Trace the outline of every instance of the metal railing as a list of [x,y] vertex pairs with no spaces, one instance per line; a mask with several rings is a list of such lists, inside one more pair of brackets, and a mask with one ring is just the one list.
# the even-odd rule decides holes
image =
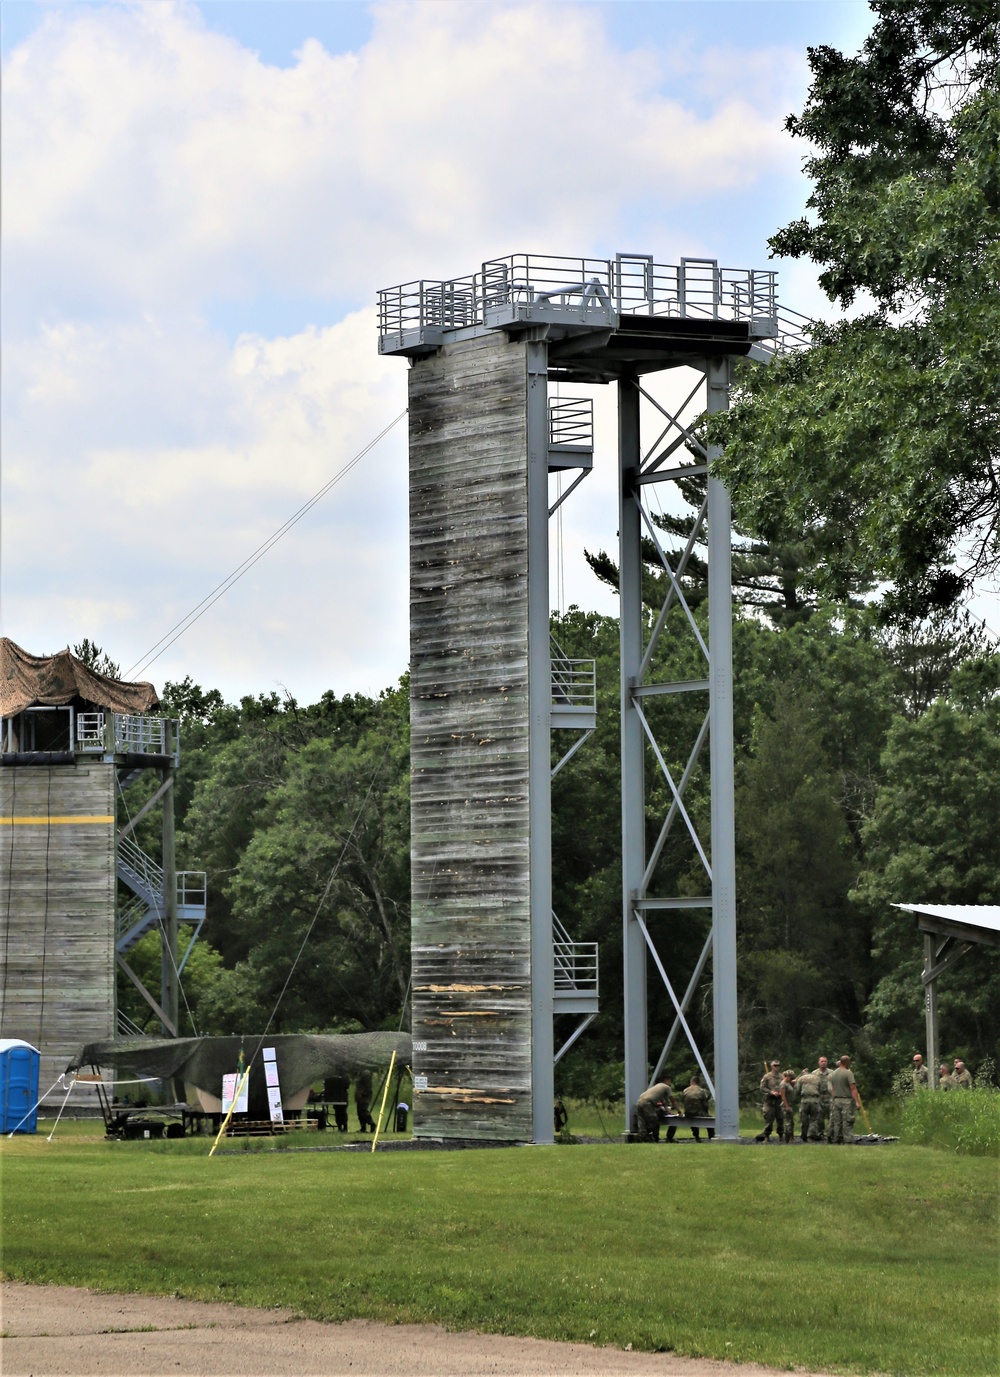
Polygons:
[[176,873],[177,891],[177,903],[179,908],[205,908],[207,904],[207,872],[196,872],[180,871]]
[[555,913],[553,913],[553,936],[554,986],[556,991],[573,991],[579,993],[598,993],[599,975],[598,946],[596,942],[582,943],[572,941],[567,931]]
[[145,900],[147,896],[155,898],[161,905],[164,892],[164,873],[162,867],[129,837],[125,837],[118,840],[118,865],[125,873],[126,882]]
[[115,746],[117,752],[135,754],[163,755],[168,754],[167,743],[167,719],[115,713]]
[[148,906],[143,899],[137,896],[132,896],[127,902],[120,905],[117,915],[117,938],[120,939],[133,930],[150,910]]
[[756,347],[768,355],[773,356],[804,351],[812,346],[811,334],[814,323],[812,319],[787,307],[779,307],[775,320],[777,333],[771,338],[758,341]]
[[568,448],[593,450],[593,402],[591,398],[570,397],[566,398],[554,397],[549,400],[549,445],[553,448]]
[[[162,905],[164,890],[164,873],[162,867],[128,836],[118,840],[118,862],[125,874],[126,883],[134,885],[138,899],[130,903],[129,909],[136,903],[143,904],[147,895],[155,898],[158,904]],[[178,908],[205,908],[207,900],[207,872],[176,871],[176,896]]]
[[615,259],[516,254],[484,262],[479,272],[450,280],[416,280],[379,292],[379,333],[383,338],[429,328],[452,329],[489,323],[487,315],[510,307],[565,308],[607,316],[610,312],[755,322],[768,334],[763,322],[773,322],[779,313],[775,270],[721,268],[714,259],[683,258],[675,265],[659,265],[648,255],[617,255]]
[[76,750],[82,753],[99,753],[109,750],[119,754],[162,756],[177,756],[177,722],[173,719],[135,714],[113,714],[114,732],[112,744],[107,729],[107,715],[103,712],[82,712],[76,716]]
[[120,1009],[117,1012],[117,1032],[119,1037],[132,1037],[145,1036],[145,1030],[136,1023]]
[[84,752],[95,751],[103,751],[105,747],[105,714],[101,712],[82,712],[77,714],[76,721],[76,735],[77,749]]
[[566,656],[554,639],[550,643],[552,698],[553,706],[585,708],[596,711],[596,661],[592,659],[572,659]]

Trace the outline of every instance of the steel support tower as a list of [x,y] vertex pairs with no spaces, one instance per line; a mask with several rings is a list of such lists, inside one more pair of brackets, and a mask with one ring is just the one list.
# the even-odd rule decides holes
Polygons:
[[[729,499],[688,414],[727,408],[732,360],[750,355],[764,361],[801,340],[800,328],[779,317],[774,271],[728,270],[701,258],[658,266],[651,255],[620,254],[613,260],[522,255],[488,261],[466,278],[406,283],[379,293],[380,353],[410,357],[413,1006],[415,1132],[424,1136],[551,1142],[558,968],[551,902],[551,730],[558,716],[549,629],[548,528],[553,441],[550,382],[616,385],[619,417],[623,892],[626,1097],[630,1109],[650,1079],[647,963],[651,960],[669,995],[675,1018],[655,1065],[659,1072],[679,1032],[685,1036],[715,1098],[718,1138],[735,1138],[737,1130],[736,948]],[[658,484],[703,477],[707,492],[687,546],[677,557],[667,554],[646,500]],[[698,908],[712,915],[707,937],[683,993],[663,953],[662,915]],[[705,876],[700,895],[657,893],[657,864],[674,829],[686,834]],[[662,745],[656,700],[688,692],[702,698],[702,724],[677,768],[678,744]],[[665,629],[677,623],[691,636],[699,658],[698,672],[682,684],[656,681],[656,651]],[[711,957],[714,988],[713,1057],[697,1047],[686,1013]],[[692,611],[684,594],[684,573],[703,532],[708,545],[708,620]],[[684,799],[707,743],[710,748],[710,835],[701,837]],[[684,399],[666,406],[643,386],[647,374],[683,368],[697,380]],[[643,558],[651,542],[662,564],[668,591],[655,619],[643,611]],[[659,825],[650,831],[647,769],[660,771],[671,800]],[[644,410],[658,421],[651,442],[643,435]]]

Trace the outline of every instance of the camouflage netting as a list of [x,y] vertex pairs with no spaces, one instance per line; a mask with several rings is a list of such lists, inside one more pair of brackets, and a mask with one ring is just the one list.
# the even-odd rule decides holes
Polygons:
[[124,682],[93,671],[67,649],[53,656],[35,656],[24,650],[8,638],[0,636],[0,717],[13,717],[29,706],[57,706],[86,703],[111,711],[126,714],[143,713],[158,705],[159,700],[154,686],[148,682]]
[[249,1084],[249,1112],[252,1117],[269,1118],[260,1047],[274,1047],[282,1096],[289,1097],[318,1080],[341,1076],[353,1079],[363,1070],[378,1072],[388,1068],[393,1050],[404,1065],[411,1061],[411,1038],[408,1033],[374,1032],[358,1034],[330,1034],[240,1035],[193,1038],[127,1038],[86,1044],[67,1070],[96,1066],[115,1072],[120,1079],[147,1077],[167,1079],[175,1076],[215,1096],[221,1096],[222,1076],[236,1071],[241,1050],[246,1060],[254,1057]]

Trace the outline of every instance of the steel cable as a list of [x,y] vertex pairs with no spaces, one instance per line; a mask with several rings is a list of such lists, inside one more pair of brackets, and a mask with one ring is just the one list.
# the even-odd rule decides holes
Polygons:
[[233,571],[127,670],[125,674],[126,679],[143,672],[188,630],[304,516],[345,476],[385,438],[407,413],[405,408],[349,461],[316,493],[305,503]]

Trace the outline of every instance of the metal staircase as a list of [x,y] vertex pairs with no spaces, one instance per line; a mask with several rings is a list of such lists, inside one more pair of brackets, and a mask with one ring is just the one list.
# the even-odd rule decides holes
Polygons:
[[[555,1062],[559,1061],[599,1012],[598,943],[575,943],[554,910],[552,916],[552,941],[554,968],[553,1014],[581,1015],[583,1020],[555,1052]],[[574,729],[580,734],[552,768],[553,778],[596,729],[596,662],[592,659],[570,659],[554,638],[550,636],[551,676],[550,727],[554,730]]]
[[[116,947],[119,955],[124,955],[147,931],[166,919],[164,876],[163,869],[128,836],[118,841],[117,862],[117,876],[135,896],[118,908]],[[206,873],[182,871],[176,874],[177,920],[194,926],[193,931],[178,967],[178,975],[182,970],[206,918]]]

